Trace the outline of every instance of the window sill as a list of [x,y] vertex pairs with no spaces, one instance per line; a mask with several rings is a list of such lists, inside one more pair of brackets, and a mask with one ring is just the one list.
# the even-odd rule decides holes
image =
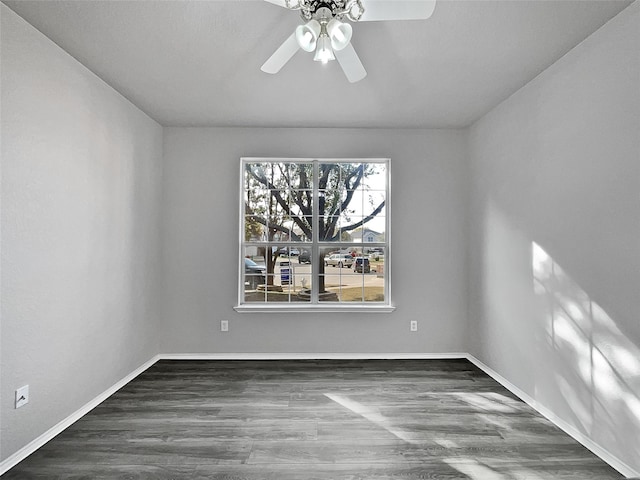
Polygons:
[[396,307],[391,305],[321,305],[317,304],[301,306],[266,305],[262,304],[256,305],[245,305],[247,304],[233,307],[236,312],[241,313],[309,313],[378,313],[390,313],[394,311]]

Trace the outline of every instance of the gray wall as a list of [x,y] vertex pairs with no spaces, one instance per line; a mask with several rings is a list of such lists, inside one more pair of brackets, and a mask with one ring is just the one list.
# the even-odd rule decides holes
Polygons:
[[[157,308],[162,137],[162,128],[6,7],[0,4],[2,20],[1,44],[2,66],[2,198],[1,375],[2,393],[0,398],[1,448],[0,459],[4,459],[119,381],[158,353]],[[29,383],[31,402],[19,410],[14,409],[14,389]]]
[[471,128],[470,139],[472,189],[470,219],[470,295],[469,314],[475,355],[569,424],[638,471],[640,463],[640,245],[640,3],[636,2]]
[[[441,130],[279,129],[214,129],[166,128],[165,133],[164,178],[163,317],[162,353],[297,353],[464,352],[466,323],[466,279],[465,262],[466,228],[466,137],[463,131]],[[239,314],[233,310],[237,297],[239,162],[241,156],[328,157],[391,157],[392,210],[393,300],[398,309],[390,314],[311,314]],[[226,334],[219,331],[220,319],[230,320],[230,331]],[[419,320],[419,332],[409,332],[409,320]]]

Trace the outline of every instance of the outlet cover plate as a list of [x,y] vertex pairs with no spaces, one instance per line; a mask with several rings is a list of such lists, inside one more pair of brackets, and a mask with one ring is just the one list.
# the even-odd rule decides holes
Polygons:
[[25,405],[29,402],[29,385],[26,385],[19,388],[15,391],[15,409],[19,408]]

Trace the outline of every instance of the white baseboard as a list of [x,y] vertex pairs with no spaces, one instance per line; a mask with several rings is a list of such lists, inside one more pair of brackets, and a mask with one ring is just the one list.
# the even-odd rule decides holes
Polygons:
[[72,414],[60,422],[0,463],[0,475],[3,474],[56,436],[92,410],[118,390],[124,386],[157,362],[160,356],[155,356],[96,397]]
[[408,359],[467,359],[467,353],[434,353],[430,354],[420,353],[218,353],[214,354],[210,353],[192,353],[190,354],[168,353],[158,355],[160,360],[335,360],[368,360],[381,359],[385,360]]
[[522,390],[472,355],[467,353],[466,358],[475,365],[535,410],[577,441],[584,446],[627,478],[638,477],[640,473],[636,471],[624,462],[596,443],[581,432],[558,416],[548,408],[538,402]]
[[466,353],[317,353],[244,353],[192,354],[167,353],[157,355],[142,365],[91,401],[0,463],[0,476],[49,441],[93,409],[122,387],[160,360],[323,360],[328,359],[353,360],[384,359],[388,360],[401,359],[467,359],[542,415],[614,468],[628,478],[640,477],[640,473],[597,444],[492,369],[470,354]]

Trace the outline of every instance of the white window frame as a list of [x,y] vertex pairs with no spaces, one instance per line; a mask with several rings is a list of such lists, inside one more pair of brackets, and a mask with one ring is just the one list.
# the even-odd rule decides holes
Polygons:
[[[391,312],[395,310],[391,297],[391,194],[390,159],[386,158],[292,158],[270,157],[242,157],[240,162],[239,201],[239,239],[238,262],[238,299],[234,310],[241,313],[290,312],[376,312],[380,313]],[[314,237],[308,244],[308,248],[311,252],[312,278],[312,298],[310,302],[269,303],[260,303],[256,302],[244,303],[244,259],[245,247],[259,243],[246,241],[244,228],[245,214],[244,196],[245,166],[249,163],[275,163],[277,162],[301,162],[314,164],[313,211],[312,229]],[[385,252],[384,271],[384,302],[347,302],[343,303],[323,302],[318,301],[318,261],[320,248],[326,247],[330,245],[339,248],[345,245],[352,246],[354,242],[322,242],[317,238],[318,234],[318,167],[319,163],[374,163],[385,164],[386,182],[385,215],[385,232],[384,241],[375,243],[383,247]],[[290,246],[299,246],[299,242],[293,242]],[[367,228],[365,223],[361,228]],[[288,242],[278,242],[284,245]]]

